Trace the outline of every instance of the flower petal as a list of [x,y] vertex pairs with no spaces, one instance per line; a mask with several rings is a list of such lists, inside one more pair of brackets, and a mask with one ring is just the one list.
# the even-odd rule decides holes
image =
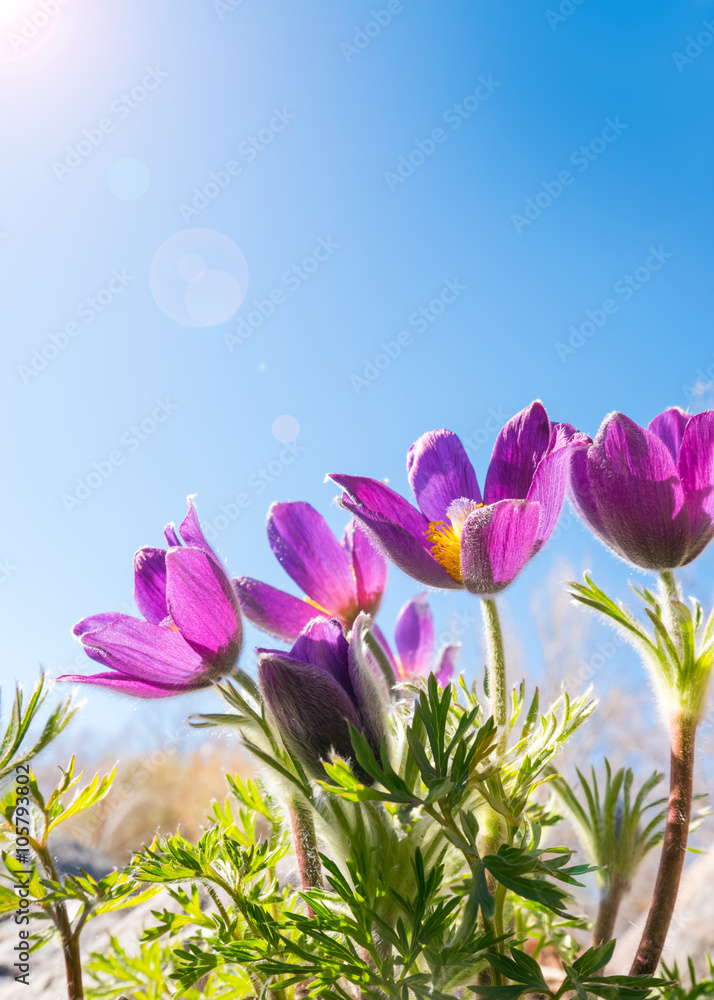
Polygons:
[[461,441],[454,433],[443,429],[429,432],[421,436],[409,449],[407,457],[407,470],[409,481],[420,509],[429,521],[445,520],[448,506],[456,499],[464,498],[478,502],[482,499],[475,472]]
[[548,449],[551,437],[550,423],[545,409],[540,401],[535,401],[508,421],[498,434],[487,474],[484,492],[485,504],[490,505],[504,499],[526,499],[536,468]]
[[325,774],[320,762],[328,758],[334,749],[344,759],[351,760],[354,756],[348,730],[348,722],[361,729],[361,722],[356,709],[343,689],[332,677],[323,671],[303,663],[280,651],[258,650],[258,674],[260,689],[266,703],[275,718],[283,738],[311,776],[324,779]]
[[274,503],[269,511],[267,526],[269,542],[275,555],[288,574],[303,591],[329,613],[351,622],[358,612],[356,587],[348,556],[321,515],[310,504],[303,502]]
[[592,445],[588,450],[588,476],[592,498],[596,503],[604,541],[619,554],[636,565],[651,569],[671,568],[682,564],[687,548],[687,514],[684,508],[684,492],[671,452],[658,436],[642,428],[621,413],[612,413],[605,418]]
[[313,619],[299,636],[289,653],[292,657],[330,675],[346,692],[352,698],[353,693],[348,670],[348,644],[339,621],[322,617]]
[[232,582],[240,603],[242,612],[249,621],[264,632],[284,642],[293,643],[309,622],[316,617],[317,609],[305,601],[271,586],[248,577],[234,578]]
[[685,562],[689,562],[697,556],[714,536],[714,411],[709,410],[693,416],[689,421],[684,432],[679,457],[679,472],[685,493],[685,502],[688,516],[690,540]]
[[403,605],[398,615],[395,627],[395,642],[400,662],[402,679],[414,674],[427,675],[431,666],[434,650],[434,627],[432,614],[425,594],[421,593]]
[[421,512],[400,495],[380,481],[369,478],[339,474],[330,474],[329,477],[348,494],[352,501],[370,513],[380,515],[382,519],[399,526],[419,540],[423,547],[428,550],[429,544],[425,534],[429,521]]
[[146,682],[127,676],[115,671],[86,676],[80,675],[64,675],[57,678],[58,681],[88,684],[110,688],[124,694],[135,697],[144,698],[158,698],[176,696],[192,689],[190,686],[165,686]]
[[591,441],[587,436],[578,432],[569,424],[562,423],[554,425],[551,436],[551,443],[548,450],[537,466],[527,496],[527,500],[541,503],[541,518],[537,538],[537,543],[539,547],[545,543],[554,529],[561,511],[568,481],[571,460],[575,450],[584,450]]
[[170,550],[167,555],[167,605],[172,620],[186,642],[208,663],[224,672],[234,666],[240,651],[242,630],[238,598],[228,577],[213,556],[198,548],[186,547]]
[[460,642],[443,646],[437,655],[433,670],[435,676],[438,683],[443,687],[452,680],[455,672],[456,662],[461,646]]
[[531,501],[503,500],[495,504],[478,509],[468,516],[463,530],[461,540],[462,571],[465,585],[470,592],[483,596],[495,595],[513,581],[531,557],[536,543],[540,518],[540,504]]
[[205,686],[204,667],[200,656],[184,641],[179,632],[170,628],[143,621],[126,615],[118,615],[109,623],[95,630],[82,634],[81,641],[84,646],[101,654],[102,662],[128,677],[163,686],[173,686],[187,690],[195,686]]
[[152,547],[145,547],[137,551],[134,558],[134,599],[139,610],[145,619],[159,625],[168,615],[166,600],[166,550]]
[[180,525],[179,530],[181,536],[186,546],[192,546],[200,549],[218,561],[217,557],[204,537],[193,501],[193,494],[187,498],[187,513]]
[[180,547],[182,544],[176,532],[175,526],[172,521],[164,528],[164,536],[168,546],[171,547]]
[[359,523],[354,518],[348,523],[343,537],[342,544],[350,559],[356,584],[358,609],[374,615],[379,608],[386,583],[387,567],[386,560]]
[[[359,520],[369,535],[389,559],[404,572],[413,578],[428,586],[450,589],[462,589],[462,587],[432,555],[423,544],[429,540],[416,537],[405,528],[386,519],[382,514],[372,511],[353,503],[345,493],[339,502],[341,506]],[[423,518],[424,531],[428,525],[425,518]],[[420,512],[414,511],[422,519]]]
[[388,730],[387,721],[387,710],[390,703],[389,692],[384,678],[366,644],[365,635],[370,629],[371,621],[368,615],[361,613],[355,622],[349,645],[349,673],[356,703],[362,720],[364,733],[375,756],[380,760],[380,750],[382,742],[387,739]]
[[657,436],[667,447],[676,466],[679,460],[680,450],[685,429],[692,415],[685,413],[680,407],[671,407],[660,414],[651,421],[648,427],[649,431]]
[[111,612],[109,613],[102,613],[86,617],[73,626],[72,632],[75,636],[80,637],[86,633],[97,630],[123,616],[120,612]]

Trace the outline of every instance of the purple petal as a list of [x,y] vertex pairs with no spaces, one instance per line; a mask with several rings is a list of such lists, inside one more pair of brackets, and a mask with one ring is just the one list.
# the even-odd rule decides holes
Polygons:
[[267,527],[269,541],[274,554],[288,574],[303,591],[326,611],[348,622],[352,621],[358,612],[356,586],[347,554],[333,534],[324,519],[310,504],[304,502],[274,503],[269,511]]
[[511,583],[529,560],[536,544],[540,519],[540,504],[528,501],[502,500],[495,504],[477,509],[466,520],[461,538],[462,570],[465,584],[468,590],[481,596],[489,596],[498,593]]
[[409,502],[383,483],[370,478],[336,474],[328,476],[349,495],[353,502],[369,513],[380,515],[381,520],[387,521],[400,527],[419,540],[423,547],[428,550],[429,543],[426,537],[426,531],[429,523],[427,518]]
[[305,601],[271,586],[248,577],[234,578],[232,582],[239,599],[242,612],[249,621],[264,632],[284,642],[293,643],[309,622],[315,618],[318,612],[314,606]]
[[73,626],[72,632],[75,636],[80,637],[88,632],[97,630],[123,616],[120,612],[111,612],[109,613],[102,613],[86,617]]
[[353,693],[348,670],[348,644],[339,621],[316,617],[302,632],[289,653],[294,658],[328,674],[352,697]]
[[679,457],[684,431],[692,415],[686,413],[678,407],[673,407],[664,411],[652,420],[647,429],[659,438],[668,448],[675,464],[679,462]]
[[166,550],[152,547],[145,547],[137,551],[134,558],[134,598],[138,608],[145,619],[159,625],[168,615],[166,600]]
[[370,630],[372,635],[377,641],[384,652],[391,670],[391,676],[388,682],[390,687],[397,683],[399,671],[394,655],[386,638],[377,624],[373,620]]
[[436,430],[422,435],[409,449],[407,457],[407,470],[409,481],[420,509],[430,521],[444,520],[449,506],[455,499],[464,498],[480,502],[482,498],[474,469],[459,438],[449,430]]
[[349,673],[356,703],[362,720],[364,733],[374,754],[379,759],[381,743],[387,736],[387,710],[390,703],[389,693],[385,680],[365,642],[365,635],[370,629],[370,617],[361,613],[355,622],[349,645]]
[[679,455],[679,471],[685,494],[685,501],[689,522],[690,539],[685,562],[689,562],[697,556],[714,536],[714,411],[709,410],[693,416],[686,426]]
[[437,655],[436,661],[434,665],[433,672],[438,683],[443,687],[452,680],[455,672],[456,662],[462,644],[457,644],[444,645]]
[[191,546],[200,549],[218,561],[212,549],[204,537],[193,501],[193,496],[187,497],[187,513],[180,525],[179,530],[181,536],[186,546]]
[[398,615],[395,627],[395,642],[400,662],[402,679],[414,674],[427,675],[430,668],[434,651],[434,631],[433,618],[425,594],[420,594],[403,605]]
[[164,530],[164,536],[168,546],[171,547],[181,547],[181,542],[176,533],[175,526],[172,522],[167,525]]
[[107,625],[82,635],[82,643],[89,651],[94,650],[101,654],[102,662],[128,677],[160,686],[173,686],[187,690],[204,684],[204,666],[200,656],[186,643],[178,632],[170,628],[143,621],[126,615],[118,615]]
[[320,761],[328,758],[333,750],[348,761],[354,756],[349,735],[348,722],[361,730],[362,726],[356,709],[343,689],[330,675],[278,651],[259,651],[258,664],[258,675],[261,692],[268,707],[274,716],[284,740],[313,777],[325,777]]
[[551,436],[550,423],[545,409],[540,401],[535,401],[508,421],[498,434],[486,479],[484,494],[485,505],[490,505],[504,499],[525,499],[528,495],[536,468],[548,449]]
[[580,516],[599,537],[604,538],[605,530],[597,505],[590,480],[588,457],[589,448],[574,451],[571,456],[569,486],[569,496],[572,504]]
[[553,427],[549,449],[537,466],[527,497],[529,501],[538,502],[541,506],[541,518],[537,538],[538,547],[543,545],[554,529],[561,511],[568,480],[571,459],[576,450],[584,450],[591,441],[587,436],[576,431],[571,425],[562,423]]
[[167,556],[167,603],[170,616],[185,641],[207,662],[223,671],[232,667],[239,656],[242,632],[238,599],[228,577],[213,556],[198,548],[187,547],[170,550]]
[[193,689],[191,685],[183,686],[173,686],[154,684],[143,681],[113,671],[111,672],[85,676],[81,675],[64,675],[57,678],[58,681],[88,684],[107,687],[130,696],[142,698],[159,698],[179,695]]
[[597,507],[603,540],[624,558],[641,567],[652,569],[671,568],[682,564],[687,548],[687,514],[684,508],[684,491],[669,449],[656,435],[642,428],[621,413],[609,414],[600,428],[593,444],[588,450],[588,473],[591,495]]
[[[462,587],[430,553],[424,544],[429,539],[416,537],[403,527],[388,520],[380,513],[370,511],[354,503],[344,494],[339,504],[360,521],[369,535],[389,559],[405,573],[427,586],[450,589],[462,589]],[[426,520],[419,512],[413,511],[423,518],[424,532],[427,526]]]
[[358,609],[374,615],[379,608],[386,583],[387,566],[385,558],[374,544],[365,530],[353,518],[346,527],[342,544],[350,559],[356,583]]

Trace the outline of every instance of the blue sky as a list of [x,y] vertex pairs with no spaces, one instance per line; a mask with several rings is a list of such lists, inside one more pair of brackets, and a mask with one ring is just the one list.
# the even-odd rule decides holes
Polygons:
[[[46,3],[0,4],[0,77],[5,156],[0,167],[4,351],[0,373],[4,481],[1,600],[4,684],[33,681],[41,663],[52,675],[89,668],[69,630],[86,614],[130,607],[134,550],[160,541],[164,523],[181,518],[191,492],[230,572],[288,584],[264,536],[265,513],[272,500],[308,499],[340,530],[345,522],[323,477],[329,471],[373,475],[406,492],[405,453],[418,434],[443,425],[464,436],[482,482],[498,425],[537,397],[552,415],[593,435],[606,412],[618,408],[644,424],[668,404],[707,408],[714,363],[712,320],[714,4],[701,2],[385,0],[201,0]],[[529,599],[563,557],[626,596],[629,573],[571,520],[503,598],[536,675],[540,660]],[[76,726],[99,746],[142,746],[214,700],[206,693],[167,703],[132,703],[86,686],[87,708]],[[380,619],[385,632],[414,585],[394,569]],[[474,600],[458,595],[433,601],[439,631]],[[686,573],[704,599],[712,597],[710,553]],[[481,670],[477,627],[464,636],[463,664],[472,676]],[[215,521],[241,491],[251,500],[237,518]],[[616,660],[634,677],[639,667],[626,649]],[[245,657],[264,639],[249,629]],[[615,684],[615,671],[605,671],[597,683]]]

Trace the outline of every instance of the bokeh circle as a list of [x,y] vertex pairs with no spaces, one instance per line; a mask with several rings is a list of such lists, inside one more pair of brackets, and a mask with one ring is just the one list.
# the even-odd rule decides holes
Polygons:
[[233,316],[240,306],[247,292],[249,276],[246,260],[237,245],[223,233],[210,229],[197,228],[180,231],[165,241],[155,254],[150,269],[150,283],[152,294],[159,308],[172,320],[188,327],[210,327],[224,323]]
[[293,441],[297,438],[300,431],[300,425],[298,421],[294,416],[288,415],[281,415],[274,420],[272,426],[272,432],[274,437],[281,443],[288,443]]
[[141,161],[134,158],[126,157],[114,162],[109,169],[107,176],[108,185],[112,193],[123,200],[136,200],[145,194],[149,187],[150,181],[150,173],[148,167]]

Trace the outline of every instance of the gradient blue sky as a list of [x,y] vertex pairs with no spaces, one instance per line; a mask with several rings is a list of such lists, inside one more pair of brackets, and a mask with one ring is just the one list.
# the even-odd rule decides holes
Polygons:
[[[3,361],[0,371],[4,473],[0,594],[4,683],[90,667],[69,632],[76,619],[131,603],[133,551],[143,544],[160,544],[164,523],[182,518],[186,495],[195,492],[203,521],[212,522],[240,491],[251,503],[215,540],[229,571],[287,584],[268,547],[263,521],[270,501],[310,500],[340,531],[345,521],[323,476],[333,470],[383,477],[406,492],[405,450],[425,430],[445,426],[465,437],[482,482],[498,422],[540,396],[552,417],[594,434],[605,412],[618,408],[644,424],[668,404],[704,409],[714,368],[712,283],[714,83],[714,3],[697,2],[470,0],[245,0],[214,4],[211,0],[72,0],[43,19],[39,2],[0,3],[0,69],[4,151],[0,168]],[[148,745],[194,710],[214,705],[211,693],[141,705],[86,686],[87,708],[76,726],[100,747]],[[529,598],[564,556],[625,595],[629,572],[572,523],[528,568],[503,599],[534,672],[540,667]],[[282,415],[298,421],[297,458],[261,489],[259,472],[282,453],[272,425]],[[186,276],[197,275],[196,254],[209,270],[193,313],[218,323],[188,327],[166,313],[185,312]],[[401,354],[367,386],[354,380],[402,330],[412,335]],[[447,279],[465,289],[423,332],[408,319],[439,296]],[[380,619],[385,630],[415,586],[394,570]],[[560,348],[607,298],[618,308],[567,354]],[[194,197],[232,160],[234,176],[196,215],[186,210]],[[433,600],[439,631],[474,601],[458,594]],[[111,475],[77,505],[66,501],[99,463],[103,469],[120,453]],[[240,344],[236,332],[277,289],[275,311]],[[185,233],[154,265],[166,272],[156,301],[148,275],[158,252],[172,236],[197,227],[214,233]],[[709,600],[713,557],[707,552],[687,576]],[[471,675],[481,670],[477,627],[464,637],[463,665]],[[639,669],[628,650],[596,682],[608,685]],[[160,399],[172,413],[140,442],[130,428],[150,418]],[[335,248],[308,274],[301,263],[321,241]],[[92,318],[88,301],[106,288],[115,271],[111,301]],[[234,243],[246,260],[246,279],[218,233]],[[249,629],[245,656],[264,639]]]

